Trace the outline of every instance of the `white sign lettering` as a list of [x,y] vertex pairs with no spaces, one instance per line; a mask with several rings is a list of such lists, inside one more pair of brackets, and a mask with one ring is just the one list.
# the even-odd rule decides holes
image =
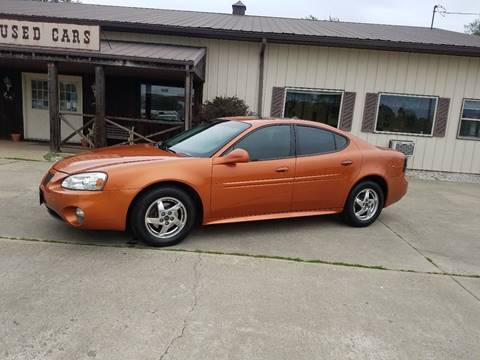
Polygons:
[[99,51],[100,47],[100,30],[99,26],[69,24],[49,23],[38,22],[20,21],[5,19],[0,19],[0,44],[4,44],[24,46],[33,46],[85,50]]

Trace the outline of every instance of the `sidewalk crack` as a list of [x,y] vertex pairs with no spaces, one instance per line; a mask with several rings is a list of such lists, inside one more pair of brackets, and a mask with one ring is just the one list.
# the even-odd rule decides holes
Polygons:
[[460,283],[454,276],[443,269],[430,258],[428,257],[420,250],[412,244],[404,237],[399,233],[380,219],[377,220],[385,226],[385,227],[419,254],[427,261],[435,267],[441,272],[446,275],[458,285],[480,303],[480,298],[473,293]]
[[198,259],[195,263],[193,267],[194,277],[194,281],[192,289],[193,298],[192,300],[192,304],[183,321],[183,324],[179,334],[172,338],[166,347],[164,351],[158,360],[163,360],[169,353],[177,341],[184,337],[185,331],[188,325],[190,317],[194,312],[198,304],[198,287],[200,279],[200,274],[198,269],[200,265],[202,259],[201,254],[198,254]]

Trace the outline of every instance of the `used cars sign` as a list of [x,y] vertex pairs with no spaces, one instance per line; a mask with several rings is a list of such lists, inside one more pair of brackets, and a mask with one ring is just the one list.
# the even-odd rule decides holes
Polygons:
[[6,19],[0,19],[0,44],[5,44],[26,46],[49,47],[82,50],[89,50],[98,51],[100,48],[100,31],[99,26],[68,24],[50,23],[21,21]]

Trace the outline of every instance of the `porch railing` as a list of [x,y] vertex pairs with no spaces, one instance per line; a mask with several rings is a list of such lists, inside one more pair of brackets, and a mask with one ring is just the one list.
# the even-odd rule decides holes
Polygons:
[[[126,140],[119,144],[133,144],[139,142],[155,143],[154,138],[183,128],[185,122],[171,121],[160,121],[146,119],[112,116],[105,116],[106,134],[107,139]],[[86,141],[91,148],[96,147],[93,141],[94,137],[96,116],[92,114],[59,113],[61,122],[73,130],[70,134],[61,141],[61,146],[63,146],[70,140],[77,135]],[[135,131],[135,125],[129,126],[122,125],[118,122],[125,122],[137,124],[143,123],[146,124],[171,126],[169,128],[146,135],[141,134]],[[67,118],[67,116],[76,116],[90,119],[77,129]]]

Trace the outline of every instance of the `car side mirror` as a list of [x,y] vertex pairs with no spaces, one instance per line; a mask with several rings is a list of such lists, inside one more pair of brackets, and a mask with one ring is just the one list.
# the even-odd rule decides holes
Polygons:
[[216,164],[235,165],[233,164],[240,163],[245,163],[249,162],[249,155],[247,151],[243,149],[239,148],[237,148],[232,151],[226,155],[221,157],[216,158],[215,163]]

